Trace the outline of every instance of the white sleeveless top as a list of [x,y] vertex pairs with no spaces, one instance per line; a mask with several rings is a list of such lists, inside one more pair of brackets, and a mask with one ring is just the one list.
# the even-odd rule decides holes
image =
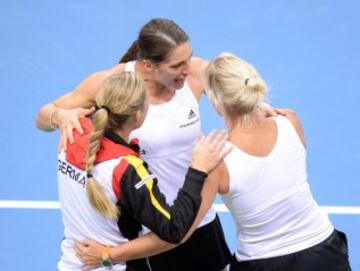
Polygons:
[[[65,271],[80,271],[83,264],[75,255],[74,244],[74,240],[92,239],[98,242],[109,245],[114,246],[127,242],[127,238],[123,237],[115,220],[106,218],[97,212],[90,204],[87,194],[85,177],[86,175],[85,171],[73,165],[66,161],[65,153],[63,152],[58,155],[58,180],[59,198],[61,206],[64,229],[64,238],[61,243],[61,248],[62,254],[58,264],[58,270]],[[122,158],[119,158],[106,161],[95,165],[93,171],[93,176],[102,186],[106,195],[112,202],[116,203],[117,199],[112,187],[112,176],[114,167],[117,166]],[[126,263],[120,263],[113,266],[111,270],[122,271],[126,270]],[[103,267],[94,270],[110,270]]]
[[[175,94],[169,102],[158,105],[149,105],[149,109],[143,125],[139,129],[135,130],[131,133],[130,138],[138,138],[140,142],[141,156],[148,164],[150,169],[157,177],[159,186],[161,190],[166,196],[168,204],[172,204],[176,198],[178,191],[182,186],[184,182],[187,170],[191,163],[192,151],[195,144],[201,128],[198,102],[186,82],[182,89],[176,90]],[[198,228],[214,220],[215,216],[215,210],[211,207],[200,223]],[[126,63],[125,70],[135,72],[135,61]]]
[[291,122],[283,116],[274,117],[278,132],[277,140],[273,149],[267,157],[256,157],[246,153],[235,147],[225,159],[225,163],[229,173],[229,192],[221,197],[233,216],[237,232],[237,248],[235,254],[239,261],[259,259],[280,256],[296,252],[313,246],[323,241],[332,233],[334,229],[326,213],[321,210],[313,198],[307,181],[306,164],[306,151]]

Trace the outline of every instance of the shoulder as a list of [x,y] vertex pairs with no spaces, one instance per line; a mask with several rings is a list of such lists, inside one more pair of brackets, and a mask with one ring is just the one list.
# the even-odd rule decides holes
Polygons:
[[197,57],[192,57],[190,67],[190,72],[188,77],[188,81],[189,85],[195,96],[198,100],[200,99],[201,95],[204,90],[205,85],[204,84],[204,71],[208,62],[205,60],[201,58]]
[[129,166],[129,169],[134,172],[141,178],[146,178],[151,175],[151,174],[145,161],[140,158],[133,155],[128,155],[123,158],[127,161],[127,162]]
[[301,123],[300,119],[298,118],[294,112],[287,110],[285,110],[285,114],[284,117],[285,117],[291,122],[295,129],[303,144],[305,147],[305,137],[303,129]]
[[84,107],[85,108],[93,106],[95,103],[95,98],[100,89],[100,86],[104,79],[113,74],[124,70],[125,64],[118,64],[108,69],[94,72],[85,77],[73,90],[60,97],[53,101],[53,104],[61,108],[68,109],[80,107]]
[[190,68],[190,72],[189,77],[194,79],[195,80],[203,80],[204,78],[203,73],[204,75],[204,71],[208,63],[208,61],[198,57],[192,57],[191,60]]
[[123,158],[131,165],[131,166],[135,168],[135,169],[144,165],[144,161],[140,158],[133,155],[128,155]]
[[91,84],[94,86],[99,86],[105,78],[116,73],[119,73],[125,70],[125,64],[123,63],[120,64],[118,64],[110,68],[105,70],[97,71],[89,75],[82,83]]
[[150,175],[147,169],[147,166],[142,159],[132,155],[125,155],[127,156],[123,156],[120,162],[115,168],[113,172],[113,177],[117,180],[128,181],[133,182],[133,181],[137,182],[137,181]]
[[202,70],[204,70],[208,62],[208,61],[202,58],[198,57],[192,57],[191,60],[191,66],[192,72],[198,73]]
[[115,73],[120,72],[124,69],[124,65],[119,64],[106,70],[98,71],[92,73],[88,76],[79,84],[75,90],[75,92],[80,93],[86,93],[91,96],[95,97],[100,88],[101,83],[105,80],[104,79]]

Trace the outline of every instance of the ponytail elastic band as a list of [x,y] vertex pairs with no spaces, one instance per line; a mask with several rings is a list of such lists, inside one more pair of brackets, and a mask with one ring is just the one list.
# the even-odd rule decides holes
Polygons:
[[94,177],[93,176],[91,173],[87,173],[87,179]]
[[249,80],[252,78],[246,78],[245,81],[245,85],[247,85]]

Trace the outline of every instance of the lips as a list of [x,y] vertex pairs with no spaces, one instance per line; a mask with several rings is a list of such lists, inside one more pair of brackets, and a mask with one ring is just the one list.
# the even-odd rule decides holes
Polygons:
[[185,78],[178,78],[174,80],[176,84],[183,84],[185,80]]

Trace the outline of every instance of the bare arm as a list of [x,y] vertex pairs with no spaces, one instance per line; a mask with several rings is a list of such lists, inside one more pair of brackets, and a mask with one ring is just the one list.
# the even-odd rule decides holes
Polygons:
[[198,101],[200,100],[201,96],[204,91],[205,87],[205,82],[204,71],[208,62],[208,61],[205,60],[197,57],[193,57],[191,60],[191,71],[188,78],[188,82],[191,89],[194,95]]
[[95,98],[101,83],[105,78],[116,71],[111,70],[96,72],[86,78],[72,91],[47,104],[40,108],[36,120],[36,126],[43,131],[52,131],[57,128],[59,128],[61,135],[59,149],[67,147],[66,146],[68,138],[71,144],[73,141],[73,128],[77,129],[79,133],[83,133],[79,121],[79,119],[84,117],[94,112],[94,108],[91,107],[95,104]]
[[[94,103],[94,99],[98,90],[100,84],[103,79],[107,74],[104,72],[99,72],[93,74],[86,78],[72,91],[58,98],[52,102],[41,107],[38,113],[36,120],[36,124],[38,128],[42,130],[47,131],[53,130],[50,126],[49,118],[52,111],[57,108],[62,109],[72,109],[80,107],[86,108],[90,108]],[[54,125],[59,126],[59,121],[54,114],[52,120]]]
[[[162,240],[154,233],[150,232],[131,241],[115,247],[111,248],[109,255],[113,262],[123,262],[135,259],[143,258],[155,255],[169,250],[174,248],[179,244],[173,244]],[[202,195],[202,201],[200,209],[194,222],[190,229],[181,243],[186,241],[196,229],[205,214],[210,207],[214,199],[219,188],[219,180],[216,168],[208,177],[203,187],[201,195]],[[78,256],[84,263],[84,270],[91,270],[99,265],[99,264],[104,246],[92,240],[85,240],[82,242],[76,242],[75,247]]]
[[213,203],[214,200],[217,193],[221,191],[222,182],[224,181],[222,174],[223,170],[225,166],[224,162],[221,162],[209,175],[204,184],[201,195],[202,195],[202,202],[196,218],[193,224],[190,229],[181,243],[186,242],[196,229],[203,218]]

